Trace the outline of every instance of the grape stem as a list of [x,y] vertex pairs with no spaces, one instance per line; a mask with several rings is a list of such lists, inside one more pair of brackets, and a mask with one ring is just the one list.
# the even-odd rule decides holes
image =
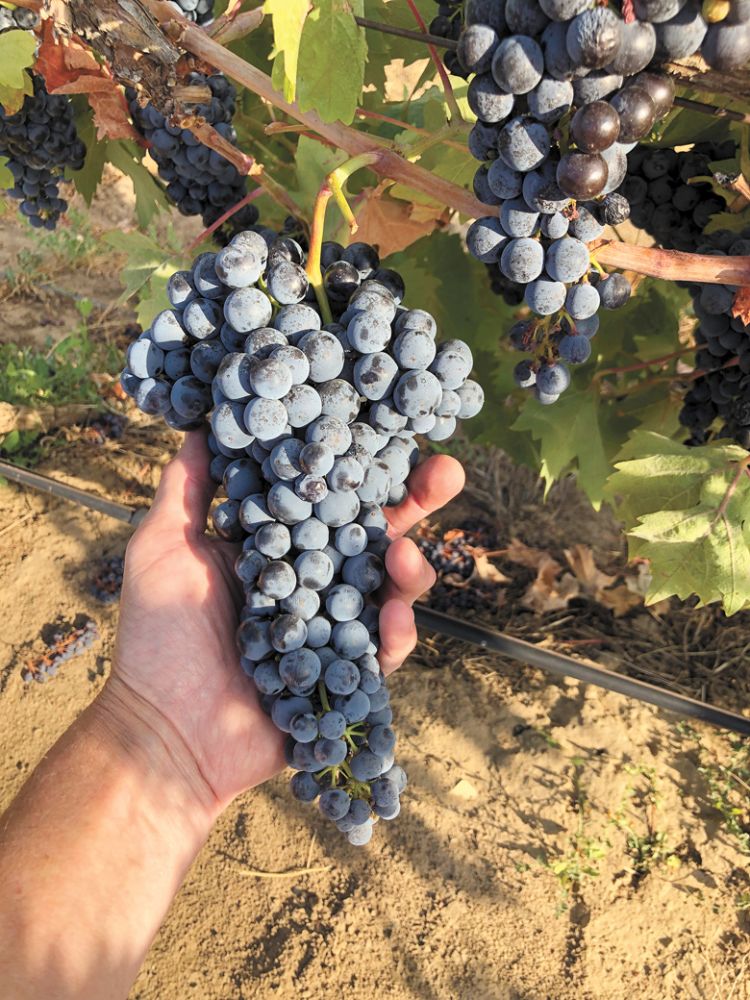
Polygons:
[[315,202],[306,273],[313,288],[324,319],[326,324],[333,322],[330,306],[324,286],[321,268],[321,250],[324,237],[325,223],[327,207],[331,197],[335,199],[350,229],[351,235],[355,234],[358,228],[356,220],[343,189],[346,182],[356,171],[362,168],[375,165],[379,156],[379,152],[368,152],[356,156],[342,164],[327,175],[319,191]]
[[[497,206],[485,205],[466,189],[410,162],[394,150],[383,148],[381,140],[339,122],[325,123],[314,111],[304,112],[295,104],[287,101],[274,88],[270,77],[217,43],[200,28],[179,15],[165,0],[143,0],[143,4],[159,22],[169,27],[169,34],[174,43],[223,72],[243,86],[303,125],[329,144],[345,151],[354,157],[364,152],[380,152],[379,160],[371,167],[380,175],[425,194],[437,204],[450,207],[469,218],[497,215]],[[610,241],[593,245],[600,263],[668,280],[685,280],[703,283],[750,285],[750,257],[721,258],[641,247]]]
[[335,200],[344,218],[349,226],[351,236],[357,233],[358,225],[343,189],[347,180],[358,170],[376,164],[379,158],[379,153],[371,152],[361,154],[352,158],[332,171],[326,179]]
[[631,365],[619,367],[614,367],[600,370],[593,375],[593,380],[599,380],[609,375],[617,375],[647,370],[655,366],[663,367],[671,361],[678,359],[686,354],[695,352],[696,348],[691,346],[651,360]]
[[308,279],[314,290],[325,324],[330,324],[333,320],[332,313],[323,282],[323,278],[321,270],[321,251],[324,235],[326,211],[328,202],[333,193],[327,179],[321,187],[315,201],[306,272]]
[[[463,118],[454,94],[450,79],[440,55],[434,45],[428,43],[428,50],[442,82],[447,105],[450,111],[450,117],[461,122]],[[428,35],[425,23],[416,5],[415,0],[406,0],[409,7],[423,35]]]
[[434,46],[438,48],[443,48],[455,51],[459,44],[453,39],[445,38],[426,32],[403,28],[376,21],[363,17],[355,16],[354,20],[361,27],[398,37],[405,38]]
[[262,24],[264,13],[262,8],[239,13],[241,1],[232,15],[229,10],[207,29],[212,38],[221,44],[226,44],[244,37],[256,30]]
[[257,187],[238,202],[227,210],[223,215],[201,233],[190,243],[186,249],[186,253],[191,253],[194,249],[211,236],[211,234],[219,228],[237,212],[263,194],[264,192],[262,187]]

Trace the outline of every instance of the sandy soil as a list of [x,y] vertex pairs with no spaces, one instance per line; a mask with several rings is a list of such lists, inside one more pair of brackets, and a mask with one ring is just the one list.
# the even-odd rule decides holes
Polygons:
[[[747,855],[716,807],[710,784],[733,754],[728,738],[705,729],[686,731],[665,713],[426,635],[415,656],[391,681],[403,763],[411,782],[399,821],[380,825],[370,848],[360,851],[340,842],[316,812],[293,801],[284,775],[231,806],[191,870],[132,990],[132,1000],[281,998],[303,1000],[345,995],[355,1000],[619,1000],[637,995],[646,1000],[741,1000],[750,996],[750,879]],[[128,530],[104,517],[11,486],[0,489],[0,808],[7,804],[48,747],[100,689],[109,670],[118,606],[102,606],[89,593],[95,560],[124,551]],[[744,650],[750,639],[750,616],[724,622],[719,615],[674,604],[657,617],[641,608],[618,620],[594,601],[578,601],[563,614],[535,615],[510,600],[482,610],[482,617],[533,639],[572,650],[585,641],[587,656],[694,691],[705,690],[731,708],[750,704]],[[609,571],[623,563],[619,543],[608,516],[592,519],[571,484],[563,484],[544,507],[534,480],[496,455],[483,455],[471,468],[469,505],[493,527],[495,548],[503,548],[515,535],[563,560],[562,549],[578,542],[592,544],[598,565]],[[128,503],[151,495],[178,437],[134,419],[122,440],[96,447],[71,434],[58,441],[41,468],[45,472]],[[80,614],[98,622],[100,640],[46,685],[24,684],[20,670],[41,648],[44,625]],[[17,310],[0,336],[30,335],[39,307],[22,289],[13,297]],[[18,264],[9,257],[25,238],[6,216],[2,221],[0,268]],[[113,301],[118,289],[91,264],[92,288],[101,301]],[[54,285],[80,293],[82,276],[60,267]],[[467,509],[458,506],[443,517],[445,525],[458,522]],[[713,649],[719,651],[703,672],[695,666]],[[51,310],[62,329],[66,321],[59,309]]]

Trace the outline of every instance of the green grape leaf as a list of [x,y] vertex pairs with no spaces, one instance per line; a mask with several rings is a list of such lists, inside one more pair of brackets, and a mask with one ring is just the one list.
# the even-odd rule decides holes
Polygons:
[[7,167],[8,159],[5,157],[0,157],[0,188],[8,190],[7,189],[13,188],[15,184],[15,180],[9,169]]
[[37,40],[33,33],[21,30],[12,30],[0,34],[0,87],[7,88],[11,90],[20,90],[25,87],[27,78],[25,70],[33,64],[37,44]]
[[110,144],[108,140],[97,141],[93,117],[86,101],[79,103],[80,99],[76,97],[74,101],[77,107],[76,122],[79,138],[84,142],[87,151],[83,167],[77,171],[71,171],[70,176],[78,192],[90,206],[102,177]]
[[120,277],[124,290],[121,302],[133,296],[138,295],[137,315],[138,321],[145,330],[161,309],[169,308],[166,292],[166,283],[171,273],[182,266],[188,266],[188,260],[184,258],[182,244],[170,224],[165,237],[157,237],[153,234],[145,234],[137,231],[125,232],[117,230],[104,234],[105,243],[127,258]]
[[115,230],[104,234],[104,241],[116,251],[126,256],[127,260],[120,277],[125,290],[124,297],[128,297],[138,291],[172,256],[170,250],[166,249],[150,236],[136,231],[126,232]]
[[696,593],[702,604],[719,602],[729,616],[750,605],[750,540],[748,456],[744,449],[730,445],[711,445],[689,449],[659,434],[638,431],[632,436],[608,484],[608,493],[619,498],[618,512],[626,518],[631,554],[647,555],[651,563],[652,582],[646,601],[653,603],[674,595],[684,600]]
[[600,508],[604,495],[604,486],[611,472],[611,466],[600,424],[600,402],[598,393],[596,389],[584,391],[569,390],[553,405],[543,406],[532,397],[528,398],[513,426],[514,430],[529,431],[540,444],[542,465],[541,475],[546,485],[546,492],[575,462],[578,472],[578,482],[596,509]]
[[129,177],[133,185],[136,202],[136,215],[140,226],[145,229],[157,213],[169,209],[169,204],[162,188],[145,167],[140,159],[135,153],[135,147],[125,140],[107,143],[107,159]]
[[0,84],[0,104],[7,115],[15,114],[22,107],[25,96],[29,96],[33,94],[33,83],[29,73],[24,72],[22,82],[20,88],[11,88]]
[[339,120],[347,124],[352,122],[361,96],[367,53],[367,43],[364,30],[357,25],[354,16],[364,14],[363,0],[313,0],[313,7],[304,24],[298,55],[297,82],[298,103],[303,111],[315,111],[327,122]]
[[271,15],[273,20],[274,42],[272,80],[275,87],[283,93],[285,99],[290,102],[296,100],[296,92],[299,49],[304,24],[310,5],[309,0],[265,0],[264,9],[266,13]]
[[163,264],[154,271],[148,281],[142,287],[138,299],[136,314],[137,321],[144,330],[148,328],[158,314],[164,310],[172,307],[167,295],[167,282],[174,269],[172,264]]

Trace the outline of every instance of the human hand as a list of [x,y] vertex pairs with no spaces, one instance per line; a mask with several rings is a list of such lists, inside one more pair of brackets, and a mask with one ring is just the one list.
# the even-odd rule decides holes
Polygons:
[[[119,726],[158,728],[161,742],[175,742],[167,751],[178,760],[189,760],[216,815],[235,797],[284,768],[283,736],[261,709],[254,684],[240,669],[234,638],[244,594],[232,570],[239,546],[205,534],[207,515],[216,486],[208,474],[210,456],[203,432],[190,432],[177,456],[166,466],[152,508],[133,536],[127,550],[116,650],[111,678],[103,695],[118,717]],[[382,591],[380,663],[386,674],[400,665],[413,649],[417,638],[411,604],[434,583],[435,574],[412,541],[402,537],[414,524],[449,501],[462,489],[464,478],[460,463],[446,456],[434,456],[417,468],[409,479],[410,496],[399,506],[387,511],[393,542],[385,555],[389,578]]]

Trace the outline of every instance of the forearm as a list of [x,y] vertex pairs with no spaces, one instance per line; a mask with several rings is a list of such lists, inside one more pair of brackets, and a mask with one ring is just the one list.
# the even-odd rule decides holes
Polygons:
[[125,998],[152,941],[189,866],[204,843],[218,810],[189,753],[163,721],[139,703],[134,716],[115,683],[85,712],[42,761],[0,823],[0,1000]]

